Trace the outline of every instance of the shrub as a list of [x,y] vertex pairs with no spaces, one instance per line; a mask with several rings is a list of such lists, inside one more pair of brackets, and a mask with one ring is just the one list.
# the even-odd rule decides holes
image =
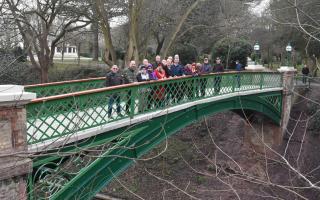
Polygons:
[[39,76],[39,71],[36,70],[31,66],[25,62],[19,62],[24,59],[22,59],[21,55],[13,56],[15,55],[10,53],[10,54],[2,52],[0,52],[0,84],[8,84],[25,85],[29,84],[38,83],[40,75]]
[[180,62],[184,65],[188,63],[190,63],[195,62],[198,56],[198,54],[196,48],[190,45],[182,44],[178,44],[178,45],[174,47],[175,48],[171,51],[171,55],[174,56],[176,54],[178,54],[180,59]]
[[228,68],[235,68],[235,60],[239,60],[241,64],[246,65],[247,63],[247,58],[252,52],[253,51],[252,46],[248,41],[242,39],[234,38],[224,38],[215,43],[215,44],[212,50],[212,58],[214,59],[219,56],[224,64],[228,63],[229,66],[225,66]]

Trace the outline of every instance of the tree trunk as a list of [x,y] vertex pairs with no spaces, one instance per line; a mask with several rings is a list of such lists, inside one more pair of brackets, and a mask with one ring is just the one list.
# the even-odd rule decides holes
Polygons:
[[62,54],[61,59],[63,63],[64,60],[64,55],[66,46],[65,48],[65,42],[63,42],[62,45],[62,52],[61,56]]
[[130,26],[129,27],[128,46],[125,59],[125,65],[127,66],[131,60],[135,60],[138,64],[139,60],[139,51],[137,39],[138,37],[138,23],[139,13],[141,8],[143,4],[143,0],[133,0],[129,2],[129,22]]
[[[116,53],[112,42],[111,34],[111,30],[107,13],[104,6],[104,2],[101,0],[95,0],[95,6],[97,13],[97,15],[101,21],[99,23],[101,27],[104,38],[105,47],[106,49],[104,57],[104,62],[107,64],[111,66],[112,65],[117,61]],[[110,58],[109,58],[111,55],[111,61]]]
[[189,7],[188,8],[184,15],[181,17],[176,26],[176,27],[172,33],[171,36],[167,37],[169,38],[169,40],[163,53],[162,52],[162,57],[166,57],[178,34],[187,18],[193,10],[194,9],[198,6],[199,3],[204,1],[206,0],[197,0]]
[[92,60],[94,61],[98,61],[99,53],[99,42],[98,44],[99,36],[99,31],[98,24],[97,22],[93,22],[92,25],[92,33],[93,37],[92,44]]
[[156,50],[156,55],[160,55],[161,49],[163,48],[164,40],[165,42],[165,37],[163,38],[159,41],[158,42]]
[[80,66],[80,56],[81,46],[81,42],[79,42],[77,46],[78,50],[78,66]]
[[41,83],[47,83],[49,81],[48,74],[48,67],[42,67],[41,70]]

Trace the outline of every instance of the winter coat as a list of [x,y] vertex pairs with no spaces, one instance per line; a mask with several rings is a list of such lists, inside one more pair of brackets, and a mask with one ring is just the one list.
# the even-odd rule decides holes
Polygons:
[[166,65],[164,65],[162,66],[166,74],[166,76],[168,79],[171,75],[171,69],[168,69],[170,68]]
[[136,77],[138,82],[140,82],[149,81],[150,79],[149,74],[148,73],[144,75],[142,73],[138,73],[137,77]]
[[124,77],[125,84],[126,83],[131,83],[136,82],[136,71],[132,69],[128,68],[126,69],[125,69],[123,73]]
[[[154,97],[154,99],[161,100],[163,100],[165,96],[165,87],[161,85],[155,90]],[[166,76],[166,74],[164,70],[161,71],[163,72],[161,72],[156,69],[154,72],[158,80],[164,79]]]
[[149,75],[150,80],[157,80],[157,78],[154,72],[147,71],[147,72]]
[[213,72],[217,73],[218,72],[224,72],[224,68],[222,64],[216,64],[215,66],[214,64],[213,71]]
[[185,74],[187,75],[198,76],[198,70],[195,68],[192,69],[191,67],[191,69],[187,67],[185,70]]
[[106,87],[114,86],[124,84],[124,80],[123,76],[119,73],[117,73],[109,72],[106,76]]
[[182,67],[179,63],[178,65],[172,64],[171,67],[171,75],[172,77],[177,76],[182,76],[184,75],[184,71],[183,66]]
[[153,69],[155,70],[158,66],[159,64],[163,65],[162,64],[161,62],[155,62],[153,65]]
[[201,69],[200,73],[203,74],[208,74],[212,72],[213,70],[212,65],[208,63],[206,64],[204,63],[201,68]]
[[309,74],[309,68],[307,67],[303,67],[302,72],[302,74],[307,75]]

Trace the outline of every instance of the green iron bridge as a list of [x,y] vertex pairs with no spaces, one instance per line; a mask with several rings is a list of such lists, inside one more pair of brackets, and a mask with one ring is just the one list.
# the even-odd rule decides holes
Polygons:
[[[28,199],[91,199],[111,181],[116,176],[133,164],[134,160],[141,157],[157,145],[180,129],[206,116],[229,110],[249,110],[262,113],[280,126],[282,111],[282,74],[278,73],[258,72],[249,72],[212,74],[195,77],[183,77],[164,80],[130,84],[106,88],[104,86],[105,78],[99,78],[26,86],[24,91],[36,93],[38,97],[27,104],[27,136],[28,150],[38,156],[33,160],[33,173],[29,175],[28,184]],[[112,113],[108,116],[108,105],[110,98],[119,99],[118,112],[116,100],[113,105]],[[91,152],[100,152],[98,156]]]
[[[33,156],[33,171],[28,177],[28,199],[91,199],[118,175],[157,145],[182,128],[206,116],[230,110],[235,111],[252,111],[261,113],[280,126],[282,122],[283,98],[283,75],[275,72],[229,72],[220,74],[211,74],[195,77],[188,76],[163,80],[129,84],[112,87],[104,87],[105,78],[99,78],[25,86],[25,91],[36,93],[38,98],[34,99],[26,105],[26,126],[28,150]],[[115,100],[112,106],[112,112],[108,112],[110,100]]]

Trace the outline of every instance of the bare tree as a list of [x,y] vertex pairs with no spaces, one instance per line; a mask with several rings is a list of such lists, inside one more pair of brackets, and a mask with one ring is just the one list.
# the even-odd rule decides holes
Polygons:
[[93,5],[94,3],[95,11],[99,20],[99,24],[104,38],[104,44],[105,46],[103,60],[110,66],[117,62],[117,58],[116,53],[111,34],[110,20],[115,17],[121,16],[125,15],[126,11],[126,3],[125,1],[117,0],[94,0]]
[[296,0],[290,1],[291,0],[282,1],[276,0],[278,1],[273,1],[270,7],[270,16],[273,21],[279,27],[279,30],[283,29],[282,32],[285,37],[293,43],[294,47],[304,55],[305,59],[305,63],[308,63],[313,72],[314,77],[315,76],[320,67],[318,64],[318,60],[320,55],[318,50],[320,46],[320,18],[318,12],[319,2],[315,0],[308,0],[304,1],[300,0]]
[[28,55],[33,66],[41,72],[41,82],[48,82],[48,70],[53,63],[53,59],[56,45],[63,37],[66,33],[74,31],[86,26],[91,22],[85,19],[86,7],[81,3],[69,0],[64,0],[60,1],[56,0],[52,1],[48,1],[38,0],[29,2],[10,0],[6,0],[7,8],[10,12],[9,14],[13,19],[23,39],[27,49]]

